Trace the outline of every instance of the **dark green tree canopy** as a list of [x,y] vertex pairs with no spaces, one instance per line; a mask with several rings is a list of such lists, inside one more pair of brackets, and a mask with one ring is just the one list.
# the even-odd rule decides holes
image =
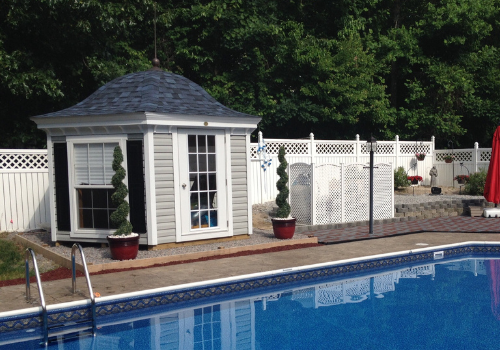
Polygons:
[[242,112],[262,116],[260,127],[267,137],[305,137],[311,132],[322,139],[353,139],[357,133],[366,139],[371,133],[379,139],[389,139],[398,134],[401,139],[428,139],[435,134],[438,147],[446,146],[448,140],[453,139],[456,146],[470,147],[475,140],[487,148],[500,115],[499,0],[340,0],[335,2],[322,0],[287,1],[199,0],[166,1],[138,0],[129,1],[107,0],[60,1],[42,0],[5,0],[0,3],[0,89],[1,147],[42,147],[45,137],[28,118],[32,116],[61,109],[78,103],[108,81],[124,74],[150,68],[150,61],[154,54],[153,23],[157,13],[157,53],[164,69],[183,75],[199,84],[223,104]]

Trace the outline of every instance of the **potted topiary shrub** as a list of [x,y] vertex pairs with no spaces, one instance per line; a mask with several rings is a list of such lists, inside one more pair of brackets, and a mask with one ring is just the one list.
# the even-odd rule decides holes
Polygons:
[[112,168],[115,172],[111,180],[114,190],[111,199],[116,209],[110,216],[111,221],[116,230],[113,235],[107,236],[107,238],[113,260],[126,260],[135,259],[138,253],[139,241],[139,235],[132,232],[132,226],[128,219],[130,209],[129,204],[126,199],[128,192],[127,186],[123,183],[126,173],[122,165],[123,159],[123,154],[120,146],[116,146],[114,150]]
[[295,230],[296,218],[291,218],[290,213],[291,209],[288,200],[289,190],[287,185],[288,181],[288,175],[286,171],[288,164],[285,158],[285,150],[282,145],[279,150],[278,157],[280,164],[277,170],[277,175],[280,177],[276,184],[278,192],[276,199],[276,203],[278,207],[276,218],[272,218],[273,230],[275,237],[279,239],[290,239],[293,237]]

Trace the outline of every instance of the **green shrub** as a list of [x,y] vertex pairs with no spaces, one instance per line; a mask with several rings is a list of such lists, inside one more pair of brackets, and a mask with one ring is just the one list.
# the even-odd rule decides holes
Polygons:
[[478,172],[470,174],[470,176],[469,180],[465,185],[465,193],[469,194],[470,195],[483,195],[484,191],[485,183],[486,181],[487,171],[488,170],[483,168]]
[[132,226],[127,218],[130,211],[129,203],[125,199],[129,191],[123,181],[126,175],[125,170],[121,164],[123,161],[123,154],[120,146],[116,146],[114,150],[112,168],[115,172],[111,180],[113,186],[115,190],[111,197],[113,204],[118,208],[111,214],[110,218],[113,224],[117,229],[113,235],[129,235],[132,231]]
[[288,180],[288,175],[286,171],[288,164],[285,158],[285,150],[282,145],[279,150],[278,157],[280,164],[277,170],[277,175],[280,177],[276,184],[278,192],[276,199],[276,203],[278,207],[277,214],[277,218],[288,218],[291,210],[288,200],[289,190],[287,186]]
[[409,182],[407,179],[407,174],[403,167],[398,167],[394,172],[394,188],[396,189],[400,187],[407,187],[409,186]]

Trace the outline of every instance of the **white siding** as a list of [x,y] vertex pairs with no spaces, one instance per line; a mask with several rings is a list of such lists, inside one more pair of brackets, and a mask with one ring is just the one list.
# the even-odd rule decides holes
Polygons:
[[248,185],[246,180],[247,178],[247,160],[246,137],[243,135],[231,135],[231,167],[232,189],[232,203],[233,207],[232,211],[233,223],[233,236],[240,235],[249,234],[248,225]]
[[158,244],[175,242],[175,215],[174,192],[174,176],[173,159],[172,134],[154,134],[154,160],[155,174],[156,204],[157,231],[158,237]]

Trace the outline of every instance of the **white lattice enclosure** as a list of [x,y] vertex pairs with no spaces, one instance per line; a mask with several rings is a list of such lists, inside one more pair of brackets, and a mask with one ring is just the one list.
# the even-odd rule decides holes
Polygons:
[[[296,217],[298,223],[315,225],[369,220],[369,168],[365,165],[361,164],[339,165],[331,164],[311,165],[303,163],[290,164],[290,195],[291,215]],[[374,219],[393,218],[393,176],[391,164],[377,164],[374,168]]]
[[49,205],[49,198],[48,163],[46,150],[5,150],[0,150],[0,231],[25,231],[45,226],[50,222]]

